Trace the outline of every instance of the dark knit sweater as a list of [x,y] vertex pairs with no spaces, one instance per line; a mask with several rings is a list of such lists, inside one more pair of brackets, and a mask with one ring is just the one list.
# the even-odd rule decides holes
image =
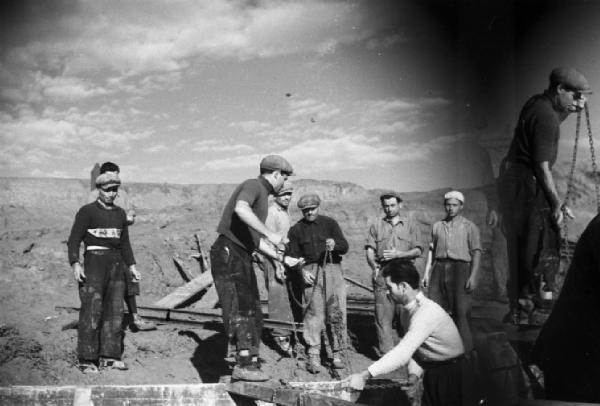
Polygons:
[[121,251],[124,260],[127,265],[135,264],[135,261],[129,239],[127,221],[125,211],[121,208],[115,205],[113,209],[104,208],[97,200],[80,208],[75,218],[68,241],[68,251],[69,263],[72,264],[79,261],[79,251],[82,240],[85,246],[100,246]]

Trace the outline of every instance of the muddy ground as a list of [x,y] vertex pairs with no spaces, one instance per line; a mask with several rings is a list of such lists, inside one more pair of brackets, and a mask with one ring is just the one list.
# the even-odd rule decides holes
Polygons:
[[[85,375],[75,368],[77,330],[62,327],[77,319],[77,313],[61,310],[56,306],[79,306],[76,285],[67,262],[66,243],[75,212],[86,194],[86,182],[75,180],[55,182],[39,181],[24,187],[16,181],[2,183],[1,221],[4,226],[0,238],[0,385],[149,384],[216,382],[230,371],[223,360],[225,340],[219,325],[193,326],[161,323],[156,331],[134,333],[126,328],[124,359],[130,371],[103,371],[96,375]],[[199,274],[199,264],[189,256],[197,250],[193,234],[198,234],[204,248],[208,249],[216,236],[214,230],[225,199],[234,186],[208,187],[201,190],[162,186],[134,185],[129,190],[138,209],[137,221],[130,231],[139,270],[143,273],[139,305],[150,305],[184,283],[173,264],[172,257],[177,255],[194,276]],[[370,280],[362,247],[368,223],[379,214],[377,191],[367,191],[355,185],[305,181],[297,190],[317,190],[325,197],[324,212],[338,219],[351,245],[351,251],[344,261],[345,274],[370,286]],[[480,191],[468,191],[470,209],[464,214],[481,225],[485,250],[479,287],[476,295],[477,303],[492,302],[495,294],[489,257],[490,231],[484,226],[485,202]],[[331,380],[327,370],[316,376],[308,374],[297,360],[281,357],[266,333],[262,355],[266,370],[279,380]],[[368,318],[351,318],[350,327],[353,344],[347,353],[353,370],[358,370],[371,363],[374,332]],[[443,214],[439,199],[440,191],[407,195],[406,206],[421,225],[425,240],[432,222]],[[364,290],[348,285],[350,296],[364,296]],[[300,213],[293,209],[292,217],[298,220]],[[166,204],[173,198],[176,203]]]

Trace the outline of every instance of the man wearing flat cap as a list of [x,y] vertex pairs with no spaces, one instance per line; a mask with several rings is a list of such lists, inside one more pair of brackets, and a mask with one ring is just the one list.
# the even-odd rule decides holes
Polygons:
[[305,263],[301,271],[304,284],[305,311],[303,336],[308,346],[308,354],[307,371],[317,374],[320,370],[321,332],[328,334],[333,353],[332,367],[340,369],[344,367],[341,355],[346,339],[346,290],[341,267],[342,256],[348,252],[349,246],[337,222],[332,218],[319,214],[320,198],[315,194],[306,194],[301,197],[296,205],[302,210],[303,218],[289,230],[289,252],[291,256],[304,258]]
[[430,248],[428,255],[423,281],[423,286],[429,288],[428,294],[429,298],[437,303],[451,315],[458,329],[464,345],[465,354],[469,359],[474,348],[471,327],[472,294],[476,287],[480,264],[482,246],[478,227],[472,222],[461,215],[465,199],[463,194],[458,191],[450,191],[444,195],[444,208],[447,214],[444,219],[433,224]]
[[392,322],[399,316],[399,307],[387,294],[387,286],[383,277],[383,269],[387,267],[393,259],[402,260],[414,263],[414,259],[420,256],[424,250],[421,241],[421,234],[418,226],[408,216],[401,214],[402,206],[402,199],[396,192],[389,192],[381,195],[380,200],[385,216],[380,218],[370,226],[367,236],[365,245],[367,262],[373,271],[372,277],[375,301],[375,320],[378,342],[376,350],[378,357],[382,356],[394,347]]
[[[127,268],[131,274],[137,274],[133,253],[129,239],[127,216],[124,210],[114,204],[121,182],[118,175],[112,171],[97,176],[98,199],[93,202],[85,205],[77,212],[68,241],[68,256],[75,280],[78,282],[81,305],[78,327],[78,366],[84,373],[97,372],[99,368],[126,370],[127,366],[121,361],[122,345],[123,298],[126,290],[125,275],[129,274]],[[84,242],[84,266],[80,259],[80,242]]]
[[506,234],[509,260],[509,278],[508,282],[509,310],[504,321],[517,324],[534,309],[533,297],[542,274],[549,289],[554,290],[554,277],[559,265],[559,228],[564,216],[573,217],[571,210],[561,203],[551,170],[557,157],[560,134],[560,125],[571,113],[579,111],[585,106],[586,94],[591,94],[591,89],[585,77],[574,68],[556,68],[550,73],[548,89],[544,93],[533,96],[525,104],[520,113],[510,148],[501,166],[498,182],[498,189]]
[[246,180],[235,189],[225,207],[217,229],[219,235],[210,251],[212,273],[222,310],[223,324],[229,340],[236,348],[236,362],[232,375],[232,380],[259,381],[269,380],[269,376],[261,370],[258,359],[262,329],[262,313],[256,277],[252,263],[252,254],[257,251],[274,260],[293,266],[297,265],[298,260],[287,256],[276,247],[283,241],[283,235],[269,230],[265,224],[268,211],[268,196],[279,192],[287,179],[293,172],[292,166],[283,157],[276,155],[268,155],[260,162],[260,175],[256,178]]

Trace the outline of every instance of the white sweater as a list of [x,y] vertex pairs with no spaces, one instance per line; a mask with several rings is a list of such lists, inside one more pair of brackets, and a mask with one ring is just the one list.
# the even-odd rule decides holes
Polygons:
[[436,303],[424,296],[422,292],[418,292],[414,300],[402,307],[401,320],[405,333],[400,342],[380,359],[371,365],[368,370],[373,377],[385,374],[397,369],[407,364],[409,373],[421,375],[423,371],[413,358],[413,354],[417,353],[419,359],[423,361],[442,361],[454,358],[464,353],[464,346],[456,326],[450,316]]

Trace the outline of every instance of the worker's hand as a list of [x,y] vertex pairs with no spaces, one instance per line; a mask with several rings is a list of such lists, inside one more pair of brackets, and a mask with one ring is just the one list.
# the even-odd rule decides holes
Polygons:
[[575,217],[572,211],[567,205],[563,205],[561,208],[562,211],[564,216],[566,216],[571,219],[574,219]]
[[300,257],[301,258],[297,258],[286,256],[285,255],[283,261],[286,266],[290,267],[290,268],[304,265],[304,258]]
[[369,371],[363,371],[365,372],[356,373],[349,376],[342,381],[342,386],[349,387],[354,390],[361,391],[363,390],[367,380],[370,376]]
[[84,269],[79,262],[75,262],[72,266],[73,273],[74,277],[77,282],[81,283],[85,282],[86,276],[84,272]]
[[414,374],[410,374],[406,383],[401,386],[401,388],[405,393],[407,397],[411,400],[416,398],[418,390],[419,378],[418,376]]
[[284,267],[280,262],[276,262],[275,265],[275,276],[276,280],[281,281],[279,282],[284,282],[286,278],[285,268]]
[[302,271],[304,282],[306,286],[312,286],[315,280],[315,278],[308,270],[304,270],[304,268]]
[[270,242],[276,246],[283,242],[283,236],[280,234],[272,232],[269,231],[265,236]]
[[429,284],[429,276],[427,275],[425,275],[422,280],[421,283],[422,287],[424,288],[428,288]]
[[134,282],[139,282],[141,279],[141,275],[137,270],[135,264],[129,267],[130,273],[131,271],[132,277]]
[[486,220],[487,224],[493,228],[497,226],[498,224],[498,215],[496,211],[496,210],[493,209],[488,212]]
[[326,246],[326,250],[329,251],[333,251],[335,247],[335,240],[332,238],[327,238],[325,242]]
[[383,251],[383,256],[384,260],[388,261],[390,260],[398,257],[400,251],[399,251],[395,249],[387,249]]
[[472,275],[466,282],[465,285],[465,289],[468,293],[472,293],[476,288],[477,284],[475,279]]

